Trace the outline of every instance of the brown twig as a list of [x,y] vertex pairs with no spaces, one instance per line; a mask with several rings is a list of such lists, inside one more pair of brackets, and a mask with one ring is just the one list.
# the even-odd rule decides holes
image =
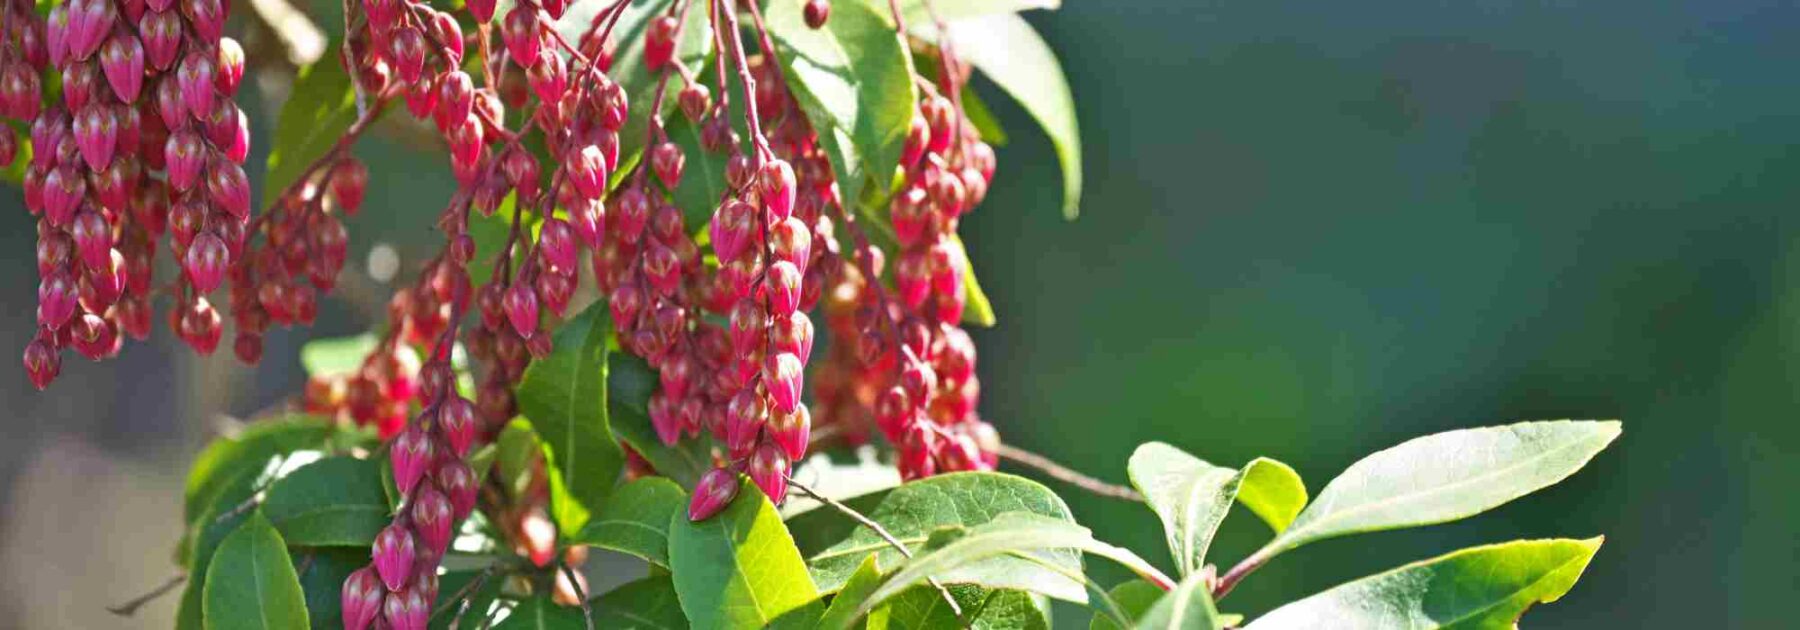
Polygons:
[[1211,591],[1211,596],[1215,601],[1222,598],[1232,590],[1242,579],[1268,562],[1275,554],[1270,547],[1265,547],[1253,553],[1228,570],[1226,574],[1218,578]]
[[1056,479],[1097,495],[1129,501],[1143,501],[1144,497],[1134,489],[1102,481],[1057,463],[1041,455],[1006,444],[1001,444],[998,450],[1000,457],[1039,471]]
[[580,607],[583,613],[583,617],[586,630],[594,630],[593,614],[586,591],[568,563],[559,560],[558,564],[565,577],[569,580],[580,602]]
[[106,607],[108,612],[121,617],[131,617],[142,606],[172,591],[187,580],[188,575],[184,572],[176,574],[159,586],[144,594],[122,603]]

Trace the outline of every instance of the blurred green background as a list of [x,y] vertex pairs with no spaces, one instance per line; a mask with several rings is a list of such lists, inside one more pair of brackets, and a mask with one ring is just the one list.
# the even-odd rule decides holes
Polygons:
[[[1516,538],[1606,534],[1607,543],[1569,597],[1528,613],[1525,627],[1784,627],[1800,577],[1793,494],[1800,320],[1800,227],[1789,217],[1800,186],[1799,8],[1775,1],[1368,3],[1143,0],[1079,3],[1030,17],[1063,58],[1081,117],[1088,187],[1078,222],[1062,221],[1056,159],[1021,109],[986,89],[1009,134],[992,194],[962,229],[1001,324],[973,333],[981,349],[982,411],[1016,444],[1115,482],[1136,443],[1163,439],[1225,466],[1267,454],[1295,465],[1314,490],[1360,456],[1425,432],[1535,418],[1624,418],[1626,435],[1570,481],[1464,523],[1323,542],[1284,556],[1245,581],[1222,608],[1251,614],[1344,580],[1465,546]],[[174,612],[173,596],[124,621],[99,610],[162,581],[179,527],[180,475],[220,413],[251,414],[299,387],[298,343],[364,329],[389,287],[366,281],[326,307],[316,329],[272,334],[262,367],[244,371],[223,355],[200,361],[160,336],[103,365],[70,358],[51,393],[32,394],[17,361],[0,361],[0,393],[12,411],[0,446],[0,627],[162,627]],[[417,221],[438,210],[451,185],[443,159],[409,151],[416,139],[387,130],[359,151],[376,167],[367,211],[352,224],[353,267],[379,242],[414,262],[436,245]],[[33,234],[16,189],[0,189],[0,246],[13,253],[0,322],[14,354],[28,341],[35,284],[29,261]],[[1167,554],[1150,511],[1051,483],[1096,532],[1160,562]],[[281,68],[271,68],[244,105],[257,122],[257,163],[282,89]],[[1230,520],[1212,556],[1228,563],[1261,544],[1267,531],[1242,515]],[[1059,626],[1084,627],[1087,616],[1063,607]],[[1095,561],[1107,584],[1126,576]]]

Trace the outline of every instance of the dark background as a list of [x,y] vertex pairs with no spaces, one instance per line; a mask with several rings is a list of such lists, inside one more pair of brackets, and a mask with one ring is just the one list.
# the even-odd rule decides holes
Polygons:
[[[1159,438],[1226,466],[1265,454],[1295,465],[1314,491],[1359,456],[1426,432],[1536,418],[1623,418],[1625,436],[1569,481],[1464,523],[1321,542],[1283,556],[1246,581],[1221,607],[1250,614],[1344,580],[1469,545],[1528,537],[1609,537],[1580,584],[1563,601],[1528,613],[1526,627],[1780,627],[1799,584],[1794,517],[1800,266],[1792,209],[1800,180],[1800,80],[1799,12],[1788,2],[1327,2],[1083,2],[1030,17],[1063,58],[1083,125],[1088,188],[1078,222],[1062,221],[1056,159],[1021,109],[986,90],[1010,134],[992,194],[962,229],[1001,324],[978,332],[985,412],[1013,443],[1117,482],[1134,445]],[[386,286],[363,286],[368,296],[329,304],[317,328],[272,335],[263,365],[253,371],[172,348],[167,332],[103,365],[70,356],[50,393],[32,393],[17,360],[0,361],[0,394],[9,409],[0,443],[0,627],[166,626],[177,598],[162,599],[126,623],[99,609],[149,588],[172,573],[182,473],[219,413],[249,414],[299,387],[296,347],[306,338],[360,331]],[[359,151],[377,167],[367,212],[352,225],[352,267],[378,242],[393,242],[408,261],[427,253],[433,236],[411,227],[438,209],[450,186],[442,157],[419,158],[390,130]],[[0,322],[13,356],[27,343],[33,307],[32,230],[16,189],[0,189],[0,243],[11,255]],[[1056,486],[1097,534],[1163,564],[1161,532],[1148,510]],[[1241,514],[1228,522],[1213,557],[1228,564],[1263,542],[1267,530]],[[243,98],[256,121],[258,164],[282,83],[273,69],[263,98]],[[1059,625],[1084,626],[1087,615],[1063,607]]]

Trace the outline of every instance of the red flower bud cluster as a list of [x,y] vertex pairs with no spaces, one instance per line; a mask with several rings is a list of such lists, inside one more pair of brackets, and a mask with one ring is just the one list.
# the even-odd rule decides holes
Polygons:
[[[183,271],[173,290],[177,300],[168,321],[178,337],[204,355],[216,350],[221,334],[221,317],[205,295],[220,285],[232,263],[244,254],[251,212],[248,180],[241,165],[250,150],[246,117],[233,101],[244,72],[243,52],[234,40],[220,36],[228,8],[219,0],[69,0],[39,19],[30,2],[5,2],[5,45],[0,47],[0,114],[30,123],[34,155],[24,177],[25,203],[38,220],[39,305],[37,338],[25,348],[24,361],[31,380],[42,390],[60,371],[60,351],[68,347],[95,361],[118,353],[124,335],[145,339],[151,328],[152,267],[157,244],[166,231],[172,252]],[[58,72],[62,91],[60,102],[43,103],[43,72]],[[0,158],[12,161],[17,140],[5,133]]]

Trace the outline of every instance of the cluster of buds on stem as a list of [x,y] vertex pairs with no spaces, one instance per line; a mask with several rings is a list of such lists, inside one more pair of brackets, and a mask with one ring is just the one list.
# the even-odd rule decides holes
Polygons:
[[[235,41],[221,35],[228,7],[220,0],[73,0],[58,5],[40,20],[29,2],[10,0],[0,11],[6,26],[0,53],[0,115],[30,122],[34,156],[24,175],[25,204],[38,218],[38,334],[23,352],[27,372],[37,388],[47,387],[60,371],[60,352],[68,347],[95,361],[117,354],[124,335],[145,339],[151,330],[155,247],[165,232],[182,274],[168,291],[177,299],[168,321],[177,336],[203,355],[215,351],[221,336],[221,316],[205,296],[221,285],[232,262],[244,256],[251,215],[249,183],[241,165],[249,151],[248,121],[233,100],[244,73],[244,53]],[[58,72],[62,98],[44,103],[43,73]],[[13,159],[17,142],[7,133],[0,158]]]

